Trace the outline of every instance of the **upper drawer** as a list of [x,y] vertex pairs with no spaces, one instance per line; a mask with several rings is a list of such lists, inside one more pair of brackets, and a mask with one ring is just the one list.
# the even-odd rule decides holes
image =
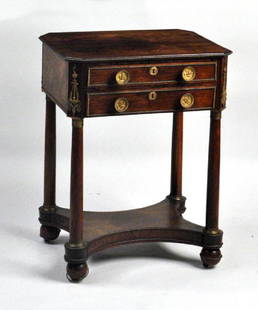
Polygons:
[[100,66],[90,67],[88,73],[88,86],[118,85],[122,87],[129,85],[152,83],[166,83],[170,82],[175,83],[182,82],[188,83],[192,82],[211,81],[216,80],[216,62],[191,62],[187,63],[154,64],[115,66]]

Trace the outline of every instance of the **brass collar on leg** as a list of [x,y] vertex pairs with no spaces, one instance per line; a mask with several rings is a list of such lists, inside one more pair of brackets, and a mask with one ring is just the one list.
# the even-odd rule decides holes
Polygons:
[[215,110],[211,111],[211,112],[210,116],[212,120],[220,120],[222,116],[221,110]]
[[79,118],[72,118],[72,126],[75,128],[83,128],[83,119]]

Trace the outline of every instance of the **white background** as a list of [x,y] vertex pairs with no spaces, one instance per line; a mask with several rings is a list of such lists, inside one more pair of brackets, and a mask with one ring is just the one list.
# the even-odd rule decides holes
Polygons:
[[[49,1],[1,0],[0,25],[0,119],[1,158],[0,275],[0,299],[1,309],[91,309],[187,309],[217,309],[223,306],[238,308],[256,307],[255,294],[258,288],[258,232],[257,217],[258,195],[257,191],[258,153],[258,84],[257,65],[258,9],[256,0],[236,1],[163,1],[143,0],[119,1],[115,0]],[[90,275],[77,286],[66,281],[63,244],[68,236],[63,232],[55,245],[47,245],[39,238],[38,207],[42,204],[45,97],[41,90],[41,43],[37,38],[46,32],[134,29],[159,29],[174,28],[192,30],[235,52],[229,57],[228,72],[228,93],[227,108],[223,114],[220,213],[220,226],[224,231],[223,260],[214,270],[206,270],[202,268],[199,258],[200,247],[174,244],[143,244],[108,250],[89,260]],[[115,210],[142,207],[162,200],[169,193],[171,132],[172,114],[157,114],[153,115],[85,119],[85,209],[96,210]],[[184,194],[188,197],[185,218],[203,225],[205,216],[205,203],[209,113],[201,112],[185,114],[184,159]],[[57,204],[67,207],[69,203],[69,193],[71,121],[58,109],[57,118],[58,129],[57,174]]]

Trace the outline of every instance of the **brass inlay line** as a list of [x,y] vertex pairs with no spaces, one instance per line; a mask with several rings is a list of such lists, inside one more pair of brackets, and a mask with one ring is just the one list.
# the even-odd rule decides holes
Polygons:
[[[177,83],[181,81],[179,80],[162,80],[158,81],[154,81],[138,82],[129,82],[128,85],[137,85],[142,84],[140,85],[149,84],[155,84],[168,83],[172,83],[170,82]],[[217,80],[214,78],[209,78],[207,79],[196,79],[192,81],[189,81],[187,84],[198,82],[213,81]],[[106,83],[95,83],[97,84],[93,84],[89,85],[89,87],[104,86],[110,85]]]
[[143,65],[145,64],[124,65],[108,66],[93,66],[88,68],[90,69],[99,70],[104,69],[127,68],[139,68],[137,67],[149,68],[155,66],[159,67],[164,66],[170,67],[179,66],[198,65],[211,65],[211,64],[215,65],[218,63],[215,61],[213,62],[189,62],[181,63],[183,62],[173,63],[163,63],[153,64],[149,64]]
[[[111,113],[110,114],[106,113],[97,113],[99,114],[89,113],[87,111],[87,115],[88,117],[103,116],[111,116],[122,115],[139,114],[144,114],[161,113],[165,113],[165,112],[169,113],[169,112],[171,113],[179,111],[179,110],[175,108],[176,109],[162,110],[141,111],[131,112],[126,112],[121,114],[117,114]],[[200,107],[198,108],[193,108],[184,110],[183,112],[200,111],[206,111],[211,110],[214,108],[212,107],[206,107],[202,108]]]
[[88,94],[91,95],[100,95],[119,94],[124,94],[129,93],[127,94],[134,93],[144,93],[153,91],[160,92],[165,92],[190,90],[201,90],[210,89],[214,89],[217,87],[215,86],[204,87],[200,86],[201,87],[179,87],[171,89],[155,89],[137,90],[125,90],[121,91],[105,92],[92,92]]

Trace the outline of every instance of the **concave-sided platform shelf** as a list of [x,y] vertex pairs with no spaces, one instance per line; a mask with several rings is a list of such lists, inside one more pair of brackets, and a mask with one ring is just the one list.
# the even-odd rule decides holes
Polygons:
[[[162,241],[182,243],[208,247],[220,247],[222,234],[210,235],[205,232],[204,227],[185,220],[176,207],[171,199],[167,198],[156,204],[143,208],[124,211],[110,212],[100,212],[84,211],[84,230],[83,239],[86,245],[87,252],[87,256],[104,249],[107,248],[124,244],[139,242],[145,242]],[[70,213],[68,209],[57,207],[55,212],[51,214],[45,213],[41,208],[40,217],[40,222],[45,225],[49,226],[53,226],[64,230],[69,231],[69,221]]]

